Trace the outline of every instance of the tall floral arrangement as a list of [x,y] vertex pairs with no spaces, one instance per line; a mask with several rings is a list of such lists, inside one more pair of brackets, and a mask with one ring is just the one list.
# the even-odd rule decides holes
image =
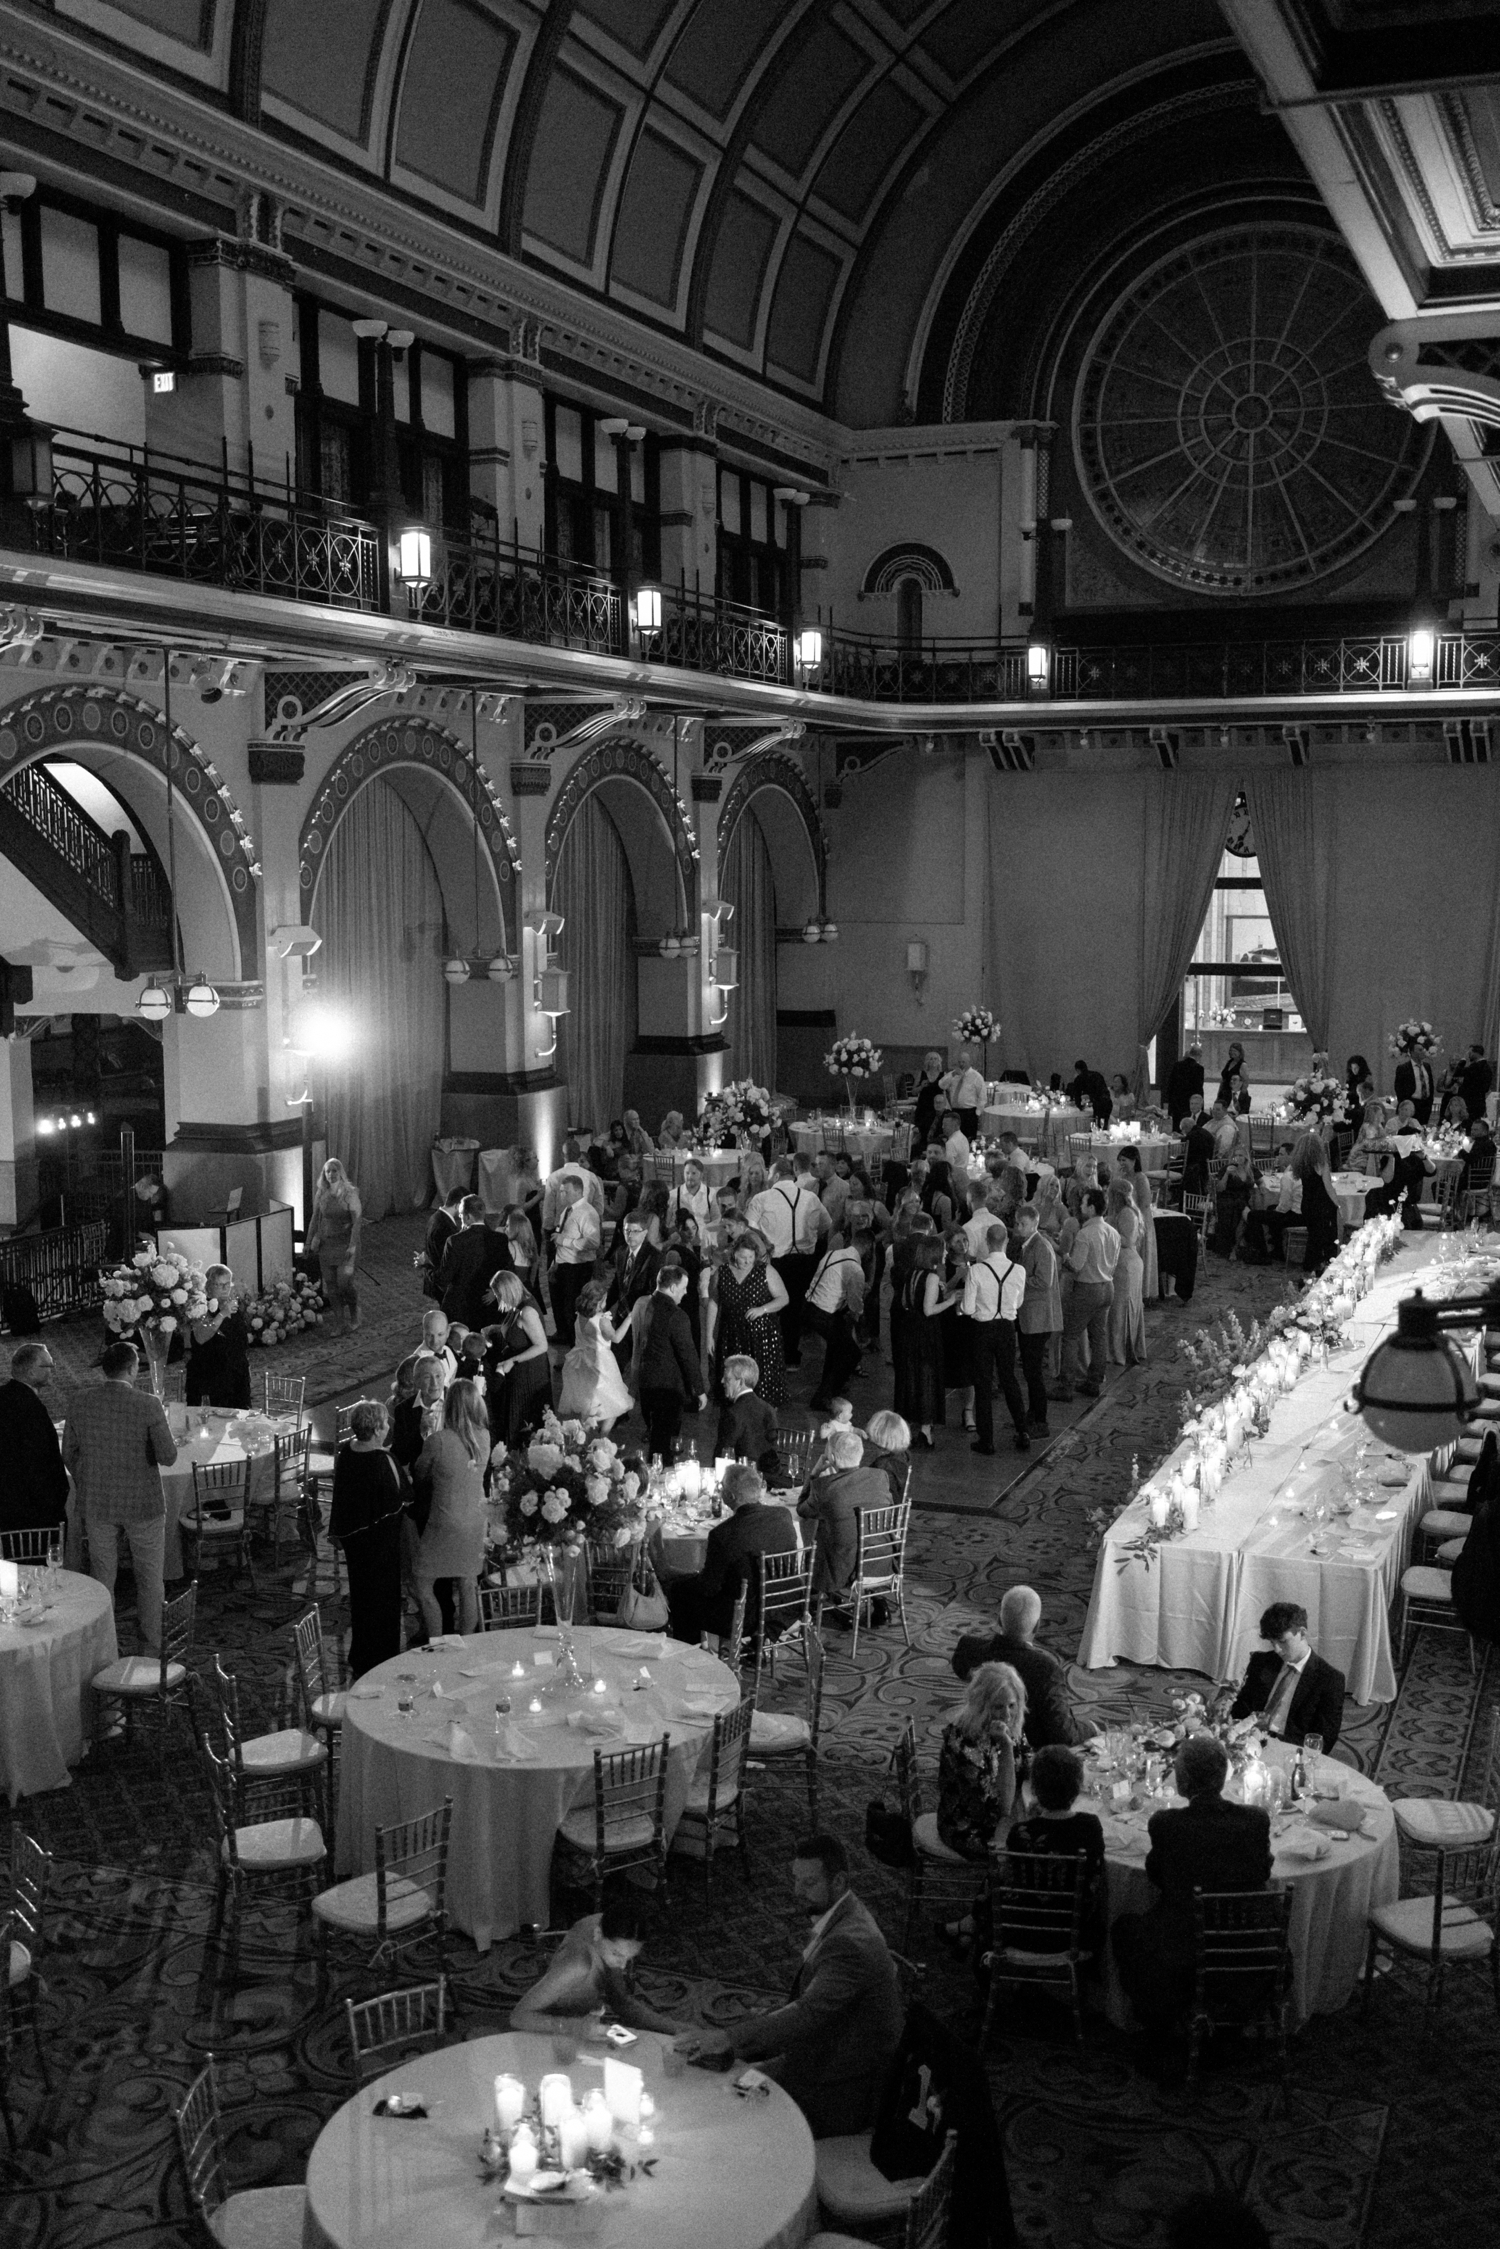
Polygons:
[[[867,1038],[858,1034],[849,1034],[835,1042],[824,1058],[825,1067],[832,1075],[845,1077],[846,1082],[856,1078],[872,1076],[881,1068],[883,1053]],[[853,1084],[848,1083],[848,1093],[851,1116],[855,1108]]]
[[982,1067],[984,1074],[988,1075],[988,1046],[998,1036],[1000,1025],[988,1007],[977,1006],[964,1009],[953,1024],[954,1035],[963,1044],[980,1046],[982,1050]]
[[772,1120],[771,1098],[768,1089],[746,1079],[732,1081],[717,1091],[705,1094],[700,1104],[698,1118],[700,1136],[709,1146],[728,1146],[762,1139],[770,1129]]
[[1441,1036],[1427,1019],[1406,1019],[1399,1023],[1388,1039],[1388,1051],[1393,1058],[1428,1060],[1440,1044]]
[[130,1260],[101,1274],[104,1319],[113,1336],[137,1339],[145,1350],[154,1386],[160,1392],[162,1370],[173,1334],[207,1317],[211,1308],[204,1269],[174,1249],[146,1247],[136,1251]]
[[1289,1119],[1313,1124],[1346,1117],[1348,1104],[1346,1083],[1324,1071],[1314,1069],[1298,1078],[1288,1090],[1284,1109]]
[[591,1432],[586,1422],[572,1418],[560,1420],[548,1409],[539,1432],[525,1446],[497,1447],[492,1457],[491,1496],[503,1506],[506,1543],[511,1548],[555,1551],[580,1548],[585,1542],[625,1549],[642,1537],[646,1528],[645,1479],[638,1465],[632,1466],[613,1439]]

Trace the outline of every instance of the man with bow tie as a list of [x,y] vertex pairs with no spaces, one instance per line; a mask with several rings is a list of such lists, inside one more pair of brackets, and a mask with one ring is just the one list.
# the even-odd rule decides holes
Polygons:
[[1271,1604],[1260,1618],[1259,1633],[1273,1652],[1251,1655],[1243,1683],[1230,1712],[1234,1720],[1256,1714],[1264,1732],[1295,1745],[1317,1735],[1325,1752],[1332,1751],[1341,1730],[1345,1693],[1345,1676],[1313,1652],[1308,1636],[1308,1617],[1305,1608],[1287,1601]]

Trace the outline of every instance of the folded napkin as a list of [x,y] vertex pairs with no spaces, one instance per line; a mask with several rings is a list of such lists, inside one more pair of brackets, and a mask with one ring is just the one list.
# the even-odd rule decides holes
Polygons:
[[479,1761],[479,1752],[474,1741],[468,1732],[456,1722],[451,1722],[446,1730],[445,1745],[450,1756],[456,1761],[470,1763]]
[[506,1722],[499,1730],[496,1737],[496,1756],[503,1761],[512,1762],[536,1761],[539,1753],[536,1746],[524,1732],[512,1724]]
[[722,1696],[707,1692],[685,1694],[681,1699],[678,1713],[684,1716],[715,1717],[725,1705]]
[[428,1644],[430,1651],[464,1651],[467,1643],[461,1634],[448,1633],[432,1638]]
[[661,1634],[635,1634],[615,1631],[608,1642],[608,1652],[641,1660],[663,1659],[667,1652],[666,1637]]
[[347,1690],[349,1699],[379,1699],[384,1691],[379,1685],[357,1685]]
[[618,1708],[604,1706],[571,1711],[566,1715],[568,1728],[593,1736],[616,1737],[624,1733],[624,1720]]
[[1316,1803],[1305,1816],[1319,1827],[1355,1834],[1364,1833],[1365,1806],[1357,1799],[1350,1796],[1341,1796],[1337,1800]]
[[1300,1824],[1289,1829],[1276,1840],[1276,1850],[1280,1854],[1293,1859],[1314,1863],[1329,1856],[1333,1845],[1329,1836],[1310,1827]]

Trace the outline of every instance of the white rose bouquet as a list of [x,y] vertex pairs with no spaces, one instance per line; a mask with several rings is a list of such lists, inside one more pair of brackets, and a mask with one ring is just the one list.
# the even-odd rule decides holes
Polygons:
[[698,1121],[700,1138],[709,1146],[732,1146],[743,1140],[759,1140],[770,1130],[772,1115],[769,1090],[748,1079],[732,1081],[718,1091],[705,1094],[699,1106]]
[[865,1036],[850,1034],[837,1040],[824,1058],[825,1067],[831,1075],[871,1076],[879,1072],[884,1054]]
[[1285,1104],[1287,1118],[1312,1124],[1330,1119],[1343,1119],[1347,1113],[1347,1089],[1343,1081],[1325,1073],[1314,1070],[1298,1078],[1287,1092]]
[[978,1044],[987,1049],[988,1045],[998,1034],[1000,1026],[988,1008],[980,1006],[965,1009],[953,1023],[954,1036],[963,1044]]
[[1437,1033],[1431,1023],[1424,1019],[1407,1019],[1398,1024],[1388,1040],[1388,1051],[1393,1058],[1428,1060],[1440,1044],[1441,1034]]
[[137,1341],[146,1354],[154,1388],[160,1393],[166,1356],[174,1333],[208,1317],[211,1308],[204,1269],[174,1250],[157,1247],[137,1249],[130,1261],[101,1273],[102,1307],[105,1322],[113,1337]]

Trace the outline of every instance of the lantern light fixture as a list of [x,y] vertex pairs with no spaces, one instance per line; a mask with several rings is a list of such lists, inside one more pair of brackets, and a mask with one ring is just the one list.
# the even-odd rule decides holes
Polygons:
[[651,585],[644,585],[638,588],[636,595],[636,620],[638,630],[643,634],[656,634],[662,629],[663,602],[661,589]]
[[1443,1331],[1486,1324],[1500,1314],[1499,1287],[1483,1295],[1453,1298],[1438,1304],[1419,1291],[1399,1303],[1396,1333],[1378,1344],[1363,1367],[1355,1387],[1354,1402],[1371,1432],[1384,1442],[1413,1455],[1453,1442],[1471,1421],[1479,1403],[1478,1387],[1468,1359]]
[[398,572],[410,591],[420,593],[432,580],[432,534],[423,525],[415,524],[401,529],[398,542]]
[[1434,679],[1437,635],[1431,624],[1416,624],[1409,633],[1407,643],[1409,684],[1431,686]]
[[796,654],[799,667],[805,671],[815,670],[821,665],[823,653],[823,636],[820,628],[816,626],[804,626],[799,630],[796,640]]
[[210,1017],[219,1011],[220,999],[214,986],[204,978],[200,977],[187,986],[184,1004],[186,1012],[198,1019]]
[[1046,642],[1034,641],[1027,645],[1027,686],[1034,692],[1044,691],[1049,686],[1051,667],[1051,650]]
[[160,981],[153,979],[140,992],[136,1005],[136,1013],[145,1020],[151,1022],[164,1022],[174,1009],[171,994]]

